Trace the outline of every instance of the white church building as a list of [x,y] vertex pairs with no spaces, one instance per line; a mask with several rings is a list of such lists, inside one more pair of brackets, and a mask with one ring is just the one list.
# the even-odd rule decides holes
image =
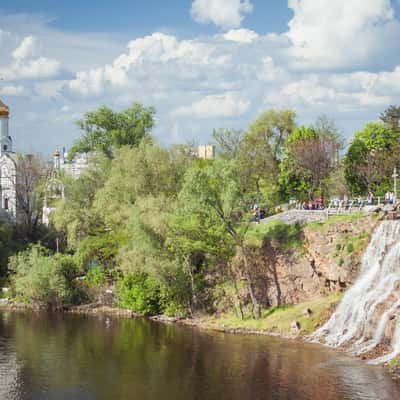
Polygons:
[[16,191],[17,169],[16,156],[12,148],[12,139],[9,133],[9,109],[0,99],[0,220],[7,220],[11,222],[15,222],[17,218],[17,206]]

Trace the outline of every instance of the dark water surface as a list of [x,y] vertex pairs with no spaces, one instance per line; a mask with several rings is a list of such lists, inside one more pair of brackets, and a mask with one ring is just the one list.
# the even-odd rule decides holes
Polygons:
[[268,337],[238,336],[204,332],[195,329],[155,323],[143,320],[119,319],[64,315],[30,314],[14,314],[3,312],[0,316],[0,400],[17,399],[119,400],[128,399],[159,399],[172,400],[209,399],[228,400],[285,399],[290,400],[383,399],[400,400],[400,388],[381,367],[374,367],[320,346],[302,344]]

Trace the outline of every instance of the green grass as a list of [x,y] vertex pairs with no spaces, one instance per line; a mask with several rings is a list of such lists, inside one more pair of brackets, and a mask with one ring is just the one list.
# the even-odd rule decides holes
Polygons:
[[[219,316],[205,317],[203,322],[206,327],[217,329],[239,329],[255,331],[267,331],[282,334],[290,334],[291,329],[291,325],[294,320],[299,321],[301,326],[301,334],[308,334],[312,332],[322,323],[329,318],[330,314],[341,299],[341,294],[335,294],[319,298],[295,305],[286,305],[263,310],[261,318],[257,320],[247,317],[243,320],[232,314],[224,314]],[[312,310],[312,315],[308,318],[304,312],[308,308]]]
[[256,224],[252,225],[247,233],[245,242],[247,246],[261,248],[268,239],[276,244],[284,250],[291,248],[301,249],[303,244],[302,241],[302,229],[300,225],[290,225],[278,220],[273,220],[268,223]]
[[306,225],[307,228],[311,230],[319,230],[321,229],[326,230],[333,225],[337,223],[344,222],[353,222],[358,220],[366,216],[361,212],[356,212],[354,213],[343,214],[335,215],[331,216],[323,222],[311,222],[307,224]]
[[396,369],[399,365],[399,360],[396,358],[394,358],[390,360],[388,364],[389,368],[394,369]]

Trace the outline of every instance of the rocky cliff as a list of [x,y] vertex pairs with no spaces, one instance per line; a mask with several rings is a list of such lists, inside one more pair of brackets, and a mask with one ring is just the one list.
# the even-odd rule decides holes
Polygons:
[[354,280],[357,276],[361,257],[378,222],[377,218],[371,215],[359,216],[333,217],[321,223],[315,222],[304,225],[301,229],[300,246],[286,248],[283,242],[276,243],[272,240],[266,240],[261,248],[257,248],[252,251],[252,257],[258,297],[264,307],[287,304],[296,304],[320,296],[345,290]]

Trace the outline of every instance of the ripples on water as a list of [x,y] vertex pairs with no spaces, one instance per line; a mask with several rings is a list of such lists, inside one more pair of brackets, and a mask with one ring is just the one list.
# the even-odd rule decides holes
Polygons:
[[200,399],[213,400],[255,400],[259,399],[278,400],[335,400],[352,399],[391,400],[400,399],[400,385],[392,381],[382,367],[373,367],[359,361],[317,345],[302,344],[266,337],[228,335],[202,332],[195,329],[164,325],[142,320],[120,319],[62,315],[0,313],[0,400],[95,400],[151,399],[180,400]]

